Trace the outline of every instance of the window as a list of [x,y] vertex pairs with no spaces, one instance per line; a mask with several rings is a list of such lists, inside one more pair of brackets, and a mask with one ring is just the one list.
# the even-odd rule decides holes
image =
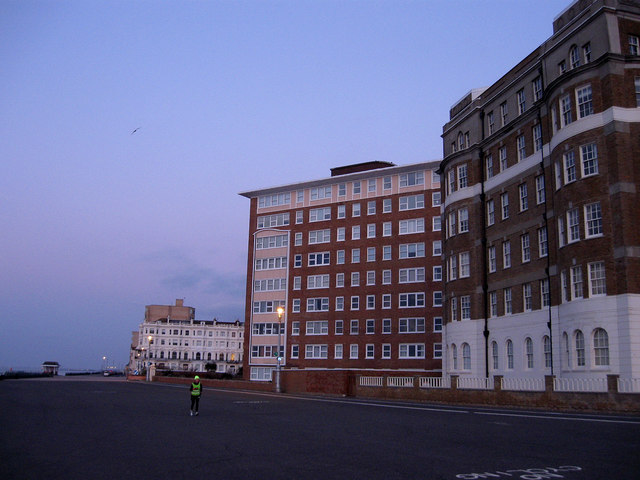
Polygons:
[[470,276],[470,252],[463,252],[459,254],[459,265],[460,269],[459,274],[460,278],[466,278]]
[[563,127],[569,125],[572,121],[571,103],[571,99],[569,95],[564,95],[566,96],[561,97],[560,101],[561,121],[561,126]]
[[540,290],[541,300],[541,304],[542,308],[550,306],[549,282],[549,281],[547,277],[544,279],[540,280]]
[[308,266],[313,266],[330,265],[330,252],[321,252],[319,253],[310,253],[308,256]]
[[313,202],[313,200],[318,200],[327,198],[331,199],[331,186],[326,186],[324,187],[319,187],[311,188],[310,194],[310,198]]
[[346,218],[346,209],[345,205],[338,205],[337,210],[337,217],[338,219],[342,219]]
[[576,360],[577,366],[585,366],[585,348],[584,337],[583,333],[578,329],[575,334],[575,342]]
[[494,176],[493,163],[492,155],[490,154],[485,157],[486,178],[491,178]]
[[471,368],[471,355],[470,348],[469,344],[465,342],[465,343],[462,344],[463,360],[463,369],[466,370],[470,370]]
[[495,130],[495,122],[493,110],[487,114],[488,130],[489,135],[493,134]]
[[376,225],[374,224],[368,224],[367,227],[367,238],[375,238],[376,236]]
[[354,240],[359,240],[360,238],[360,226],[352,226],[351,239]]
[[598,174],[598,170],[597,149],[596,144],[588,144],[580,147],[581,160],[582,170],[582,178],[589,176]]
[[505,314],[511,314],[512,312],[512,291],[511,287],[509,287],[504,289],[504,308]]
[[506,345],[507,367],[509,369],[513,369],[514,367],[514,360],[513,343],[511,340],[507,340]]
[[358,335],[359,331],[359,321],[356,319],[350,321],[350,334],[353,335]]
[[353,187],[353,194],[355,195],[359,195],[361,192],[361,182],[359,181],[354,181],[352,185]]
[[457,346],[454,344],[452,344],[451,351],[452,351],[453,369],[456,370],[458,369],[458,363]]
[[525,340],[525,349],[526,355],[527,369],[533,369],[534,367],[534,362],[533,341],[528,336]]
[[382,324],[382,333],[385,334],[390,334],[392,330],[391,329],[391,319],[390,319],[386,318],[388,319],[383,319]]
[[366,322],[366,334],[374,334],[375,332],[375,320],[373,319],[367,319]]
[[517,92],[518,113],[519,115],[523,114],[526,110],[526,102],[524,89],[522,89]]
[[303,241],[302,234],[303,236],[302,232],[299,232],[295,233],[295,238],[294,242],[295,246],[301,246]]
[[255,267],[256,271],[266,270],[281,269],[287,268],[287,257],[278,257],[260,258],[256,259]]
[[443,325],[443,321],[442,317],[434,317],[433,320],[433,332],[442,332]]
[[582,48],[584,63],[589,63],[591,60],[591,48],[590,43],[586,43]]
[[299,313],[301,309],[301,303],[300,299],[293,299],[292,304],[292,311],[295,313]]
[[558,239],[559,247],[563,247],[566,243],[566,235],[564,219],[563,217],[559,216],[557,220],[558,224]]
[[580,240],[579,214],[578,208],[575,208],[568,211],[567,214],[568,241],[570,243],[575,242]]
[[518,162],[519,162],[526,158],[526,151],[525,136],[521,135],[517,137],[517,154]]
[[399,294],[399,308],[410,308],[425,307],[425,292],[417,292],[415,293],[403,293]]
[[352,272],[351,275],[351,285],[352,287],[356,287],[360,285],[360,273],[358,272]]
[[575,266],[570,268],[571,284],[571,298],[576,299],[583,298],[583,290],[582,267],[580,266]]
[[460,298],[460,302],[461,320],[469,320],[471,317],[471,315],[470,296],[466,295],[467,296],[461,296]]
[[452,297],[450,300],[450,317],[451,321],[457,321],[458,319],[457,311],[458,311],[457,301],[457,297]]
[[500,171],[503,172],[508,168],[507,154],[507,150],[505,146],[499,148],[499,155]]
[[432,217],[432,231],[436,232],[437,231],[441,231],[441,216],[437,215],[439,216],[436,216]]
[[465,164],[466,165],[462,165],[457,168],[458,180],[458,189],[466,188],[468,185],[468,178],[467,165]]
[[298,190],[296,193],[296,203],[303,203],[304,201],[304,190]]
[[425,333],[425,318],[399,318],[399,333]]
[[441,359],[442,357],[442,344],[440,343],[434,343],[433,346],[433,358],[436,359]]
[[536,102],[542,98],[543,90],[542,85],[542,81],[541,77],[537,76],[532,82],[533,99],[535,103]]
[[532,127],[532,134],[533,140],[534,152],[537,152],[542,150],[543,143],[542,142],[542,131],[541,124],[538,123]]
[[449,169],[447,176],[448,180],[447,185],[447,194],[451,194],[456,191],[456,185],[455,170],[451,169],[450,171]]
[[440,206],[441,204],[441,192],[433,192],[432,195],[432,205],[433,207]]
[[391,236],[392,234],[392,222],[384,222],[383,225],[383,236],[386,237]]
[[366,347],[366,357],[364,358],[371,359],[375,358],[374,354],[375,352],[375,348],[374,344],[367,344]]
[[605,295],[606,293],[606,286],[605,269],[604,262],[596,262],[588,264],[590,292],[590,296]]
[[339,250],[335,253],[337,254],[337,258],[336,263],[339,264],[344,264],[345,262],[345,250]]
[[589,238],[597,236],[601,236],[603,234],[602,219],[602,214],[601,209],[600,202],[595,202],[584,206],[585,226],[585,237]]
[[399,270],[399,283],[419,283],[425,281],[425,267],[418,267],[416,268],[407,268]]
[[629,47],[629,54],[632,55],[636,55],[640,54],[640,42],[638,37],[636,36],[629,35],[628,39]]
[[309,344],[305,346],[305,359],[324,359],[328,358],[328,345],[317,345]]
[[386,176],[384,177],[383,178],[383,190],[390,190],[392,187],[392,177],[390,176]]
[[492,355],[492,368],[494,371],[499,369],[499,358],[498,345],[494,340],[491,345]]
[[[345,227],[338,227],[337,230],[337,236],[336,240],[339,241],[345,241],[346,237],[346,231]],[[298,233],[295,234],[298,235]]]
[[290,205],[290,201],[291,193],[281,193],[277,194],[262,196],[258,197],[258,204],[259,208],[272,207],[270,206]]
[[320,312],[329,311],[329,297],[320,297],[318,298],[307,298],[307,305],[306,312]]
[[367,215],[375,215],[376,211],[376,202],[374,201],[368,201],[367,204]]
[[341,344],[336,344],[334,347],[334,358],[337,359],[342,359],[343,357],[343,345]]
[[495,209],[494,200],[488,200],[486,206],[487,204],[487,225],[490,226],[494,224],[495,222]]
[[367,295],[366,298],[366,308],[367,310],[371,310],[375,309],[375,295]]
[[578,110],[577,111],[578,115],[578,119],[594,114],[592,98],[592,87],[589,85],[584,87],[577,89],[576,93]]
[[367,191],[370,193],[375,193],[376,191],[376,179],[368,179],[368,186]]
[[404,187],[419,185],[424,185],[424,172],[420,171],[416,172],[412,172],[403,174],[400,174],[400,178],[399,185],[401,188]]
[[435,256],[441,256],[442,254],[442,242],[441,240],[437,240],[432,242],[432,255]]
[[545,179],[543,175],[538,175],[535,180],[536,184],[536,201],[538,205],[542,204],[546,201],[545,188]]
[[354,248],[353,250],[352,248],[351,262],[354,263],[359,263],[360,261],[360,249],[358,248]]
[[330,243],[331,239],[331,234],[330,236],[331,230],[329,229],[324,229],[322,230],[315,230],[309,232],[309,245],[324,243]]
[[369,285],[375,285],[375,271],[367,271],[367,279],[366,284]]
[[392,206],[391,199],[383,199],[383,213],[390,213],[392,210]]
[[350,345],[350,358],[353,359],[357,359],[358,357],[358,346],[357,344],[354,344]]
[[563,155],[564,177],[564,183],[567,184],[575,181],[576,179],[575,155],[572,150]]
[[328,334],[328,321],[324,320],[322,321],[310,321],[306,322],[306,335],[324,335]]
[[424,208],[424,194],[419,194],[417,195],[407,196],[399,198],[399,210],[402,211],[416,209]]
[[543,352],[544,356],[545,368],[551,368],[552,364],[552,357],[551,344],[550,337],[546,335],[543,338]]
[[609,366],[609,348],[608,335],[606,331],[601,328],[597,328],[594,332],[593,344],[594,346],[594,360],[596,366]]
[[542,227],[537,230],[538,242],[538,247],[539,257],[546,257],[548,254],[548,244],[547,227]]
[[354,203],[352,206],[352,216],[355,217],[359,217],[361,213],[360,203]]
[[272,236],[260,237],[256,238],[256,250],[268,249],[275,248],[286,247],[288,244],[288,235],[276,235]]
[[523,285],[523,308],[525,312],[531,311],[532,309],[532,291],[531,284],[527,283]]
[[448,281],[452,281],[457,279],[457,257],[453,254],[448,260]]
[[432,271],[432,278],[434,282],[438,281],[442,281],[442,266],[437,265],[439,266],[433,266]]
[[399,359],[418,358],[425,358],[425,344],[399,344]]
[[344,309],[344,297],[340,296],[339,296],[335,298],[335,310],[338,311],[343,311]]
[[519,186],[519,199],[520,212],[524,211],[528,209],[528,193],[527,184],[525,183],[520,185]]
[[253,313],[272,313],[276,312],[277,307],[281,306],[284,307],[286,302],[279,300],[271,300],[269,301],[255,301],[253,304]]
[[492,246],[488,247],[488,263],[489,273],[491,273],[495,272],[497,268],[496,255],[496,251],[495,246]]
[[458,149],[461,150],[465,148],[465,144],[464,139],[462,132],[461,131],[458,135]]
[[635,82],[634,80],[635,86],[635,90],[636,106],[639,107],[640,107],[640,77],[635,77]]
[[342,183],[338,185],[338,195],[339,197],[343,197],[346,196],[346,184],[344,183]]
[[[258,292],[263,291],[281,291],[286,290],[286,278],[273,278],[271,279],[256,280],[254,283],[254,291]],[[294,277],[294,289],[295,287],[295,279],[300,277]]]
[[505,126],[508,122],[508,109],[507,104],[508,103],[504,102],[500,105],[501,125],[501,126]]
[[510,268],[511,266],[511,242],[508,240],[504,242],[502,242],[502,268]]
[[310,289],[329,288],[329,274],[324,274],[322,275],[309,275],[307,278],[307,288]]
[[391,283],[391,270],[383,270],[382,283],[384,285],[392,284]]
[[559,74],[564,74],[566,71],[566,62],[567,61],[563,60],[558,64],[558,70]]
[[331,207],[325,207],[323,208],[309,209],[309,222],[315,222],[327,220],[331,219]]
[[282,214],[277,214],[273,215],[261,216],[257,217],[257,228],[265,228],[289,225],[289,213],[284,213]]
[[413,219],[403,220],[399,221],[399,234],[401,235],[417,233],[424,233],[424,218],[419,218],[417,219]]
[[459,233],[465,233],[469,231],[469,217],[468,210],[467,208],[463,208],[458,211]]
[[440,307],[442,306],[442,302],[443,296],[442,291],[434,291],[433,294],[433,306],[436,307]]
[[351,299],[351,308],[350,308],[352,311],[359,310],[359,296],[352,296]]
[[390,309],[391,307],[391,294],[383,294],[382,297],[382,308],[385,309]]
[[392,259],[392,248],[389,244],[388,246],[383,246],[383,261],[387,261]]
[[501,202],[502,220],[509,218],[509,204],[508,193],[504,192],[506,193],[501,194]]
[[498,315],[498,305],[497,292],[493,291],[489,293],[490,309],[490,316],[493,317],[497,317]]
[[343,335],[344,327],[344,321],[342,320],[336,320],[335,323],[335,334],[338,335]]
[[531,257],[530,250],[530,239],[529,232],[525,234],[521,235],[521,245],[522,259],[522,263],[526,263],[530,261]]
[[382,344],[382,358],[385,359],[390,359],[391,357],[391,345],[389,344]]
[[575,45],[571,47],[570,52],[570,68],[572,69],[576,68],[580,66],[580,57],[578,49],[579,48]]
[[399,258],[401,259],[425,257],[424,242],[419,242],[421,243],[401,244],[399,247]]

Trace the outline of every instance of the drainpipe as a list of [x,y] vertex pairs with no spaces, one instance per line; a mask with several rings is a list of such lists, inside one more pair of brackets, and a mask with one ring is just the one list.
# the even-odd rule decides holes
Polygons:
[[[484,163],[484,155],[482,147],[480,147],[478,153],[481,173],[480,177],[481,181],[481,188],[480,197],[481,207],[480,209],[482,217],[480,220],[481,230],[481,247],[482,271],[483,307],[484,326],[483,330],[485,355],[485,377],[489,378],[489,338],[490,332],[488,326],[488,279],[486,223],[486,196],[485,189],[486,173]],[[479,115],[481,127],[481,139],[485,140],[484,110],[481,110]]]

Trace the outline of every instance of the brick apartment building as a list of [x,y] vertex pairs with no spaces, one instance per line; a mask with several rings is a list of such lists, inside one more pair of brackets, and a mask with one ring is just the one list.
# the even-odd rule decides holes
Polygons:
[[[242,193],[251,200],[247,274],[244,377],[257,381],[270,381],[277,362],[278,344],[284,370],[310,370],[402,372],[420,372],[439,376],[441,372],[442,284],[440,214],[440,187],[437,162],[398,166],[384,161],[332,168],[331,177]],[[276,310],[280,306],[284,308],[281,325]]]
[[444,302],[444,368],[448,374],[472,376],[539,377],[548,373],[563,377],[597,378],[613,373],[625,377],[640,377],[640,233],[639,220],[640,152],[640,2],[619,0],[576,0],[553,21],[553,35],[490,87],[471,91],[450,109],[450,120],[443,128],[444,159],[442,163]]

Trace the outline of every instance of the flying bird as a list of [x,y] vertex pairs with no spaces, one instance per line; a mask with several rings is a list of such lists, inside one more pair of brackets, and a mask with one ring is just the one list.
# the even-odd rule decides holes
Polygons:
[[138,127],[134,129],[131,133],[131,135],[132,135],[138,131],[141,127]]

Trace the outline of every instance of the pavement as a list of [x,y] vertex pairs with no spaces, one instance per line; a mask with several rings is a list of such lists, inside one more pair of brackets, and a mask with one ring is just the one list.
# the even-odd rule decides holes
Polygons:
[[49,379],[0,381],[0,479],[192,479],[368,479],[536,479],[549,478],[584,479],[634,479],[640,477],[640,418],[620,415],[586,415],[517,410],[459,407],[347,398],[301,396],[204,388],[199,417],[190,417],[188,386],[126,381],[123,377],[61,377]]

